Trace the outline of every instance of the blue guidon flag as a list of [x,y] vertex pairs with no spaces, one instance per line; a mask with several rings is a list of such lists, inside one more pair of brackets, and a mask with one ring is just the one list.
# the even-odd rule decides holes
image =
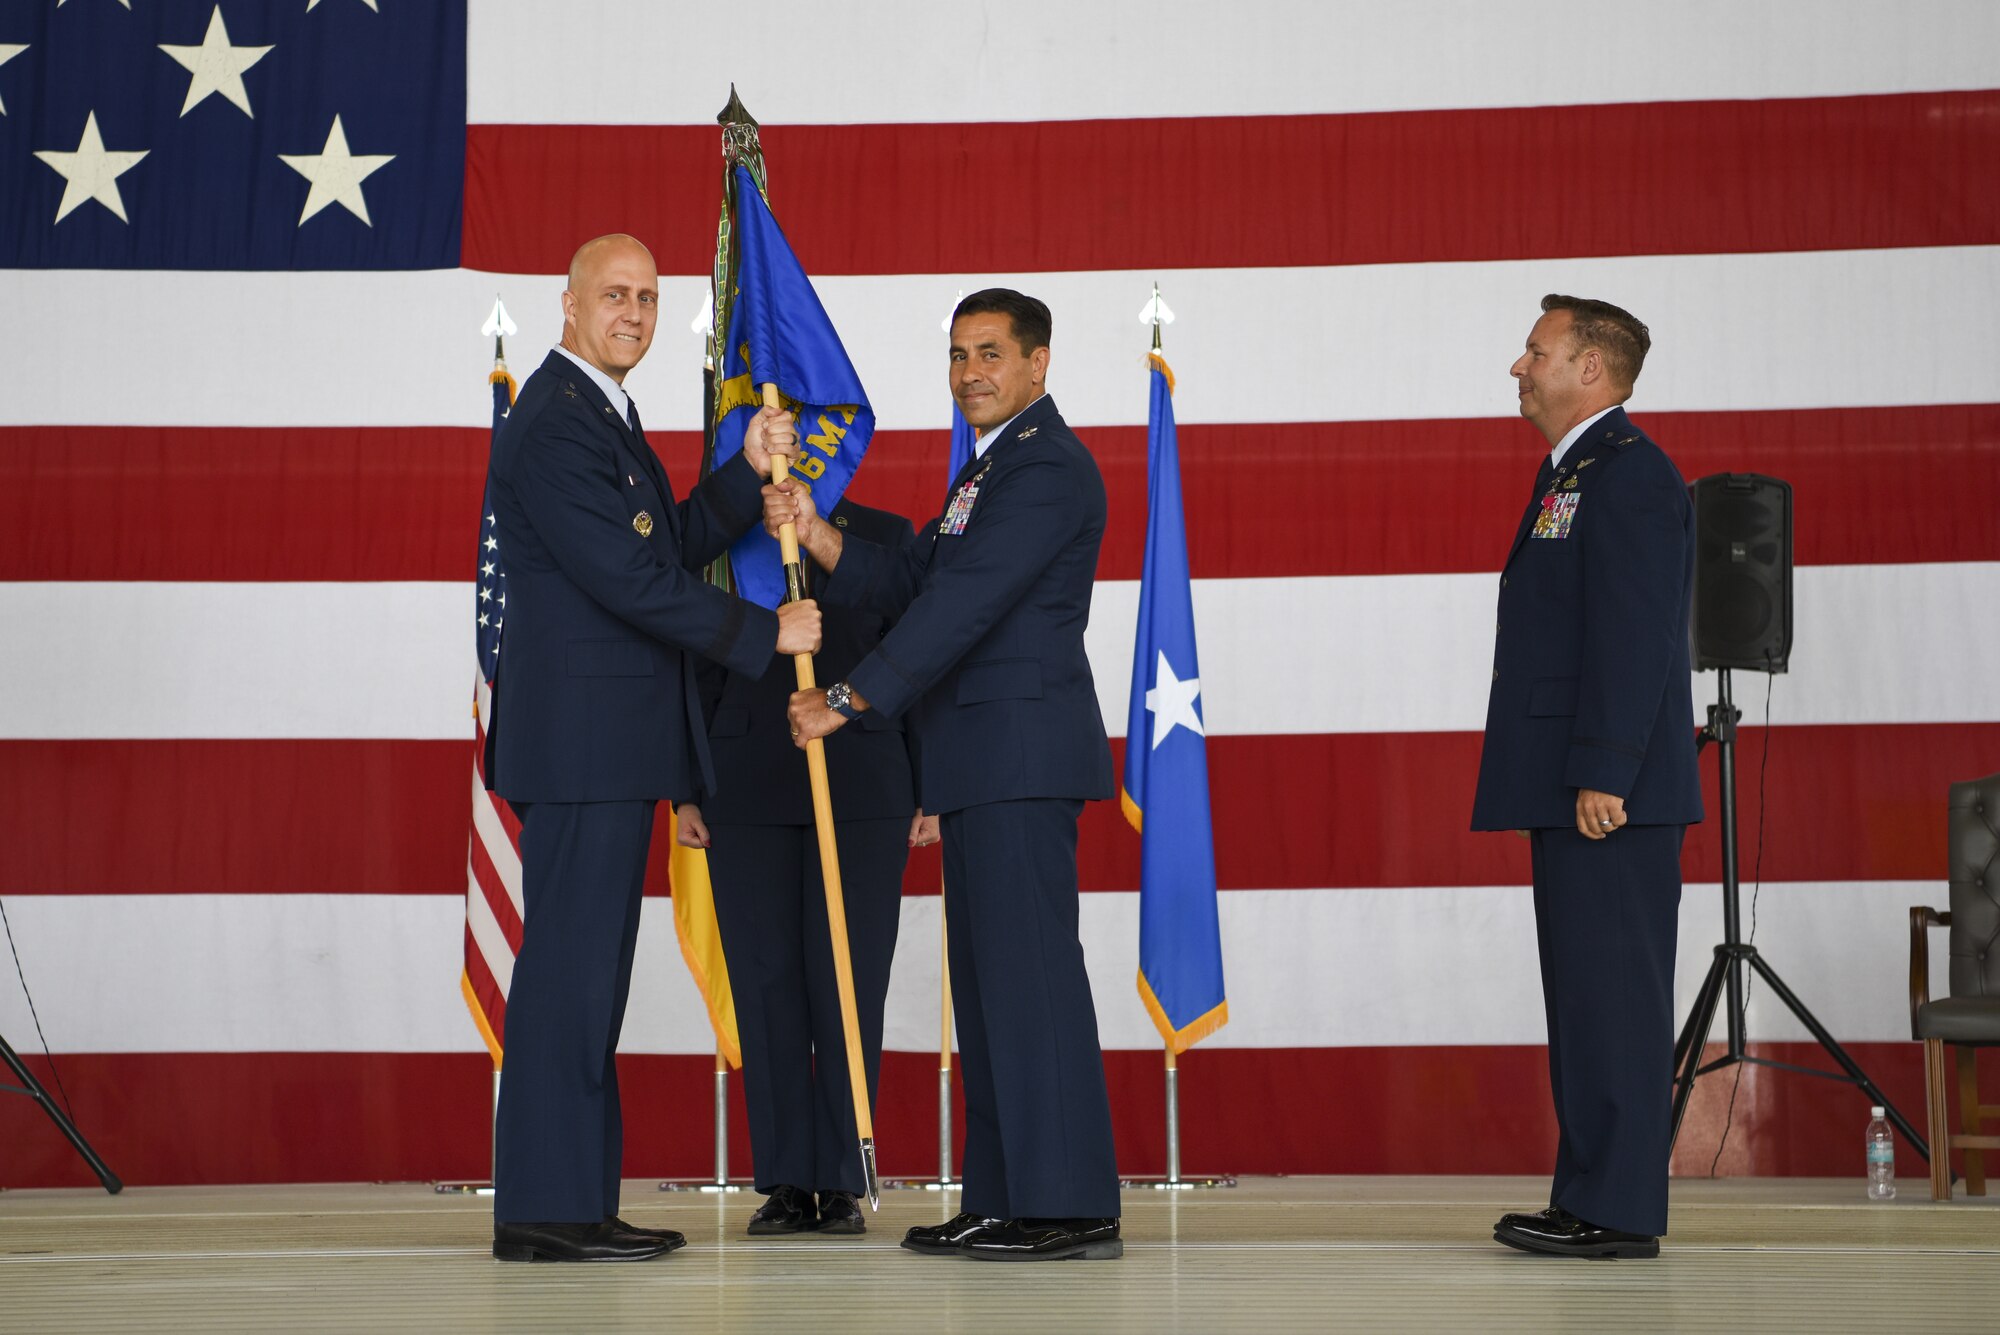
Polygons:
[[466,0],[366,5],[352,1],[273,4],[93,3],[11,5],[0,44],[0,267],[179,270],[407,270],[453,268],[459,263],[466,145]]
[[[799,452],[791,467],[792,477],[809,485],[817,511],[831,512],[858,468],[873,433],[875,417],[862,384],[810,282],[747,169],[735,167],[739,256],[736,291],[728,304],[728,332],[723,364],[718,377],[714,461],[718,466],[740,452],[747,422],[761,406],[761,385],[775,383],[785,407],[798,415]],[[777,607],[785,592],[779,545],[759,525],[731,547],[732,576],[741,595],[766,607]]]
[[1149,517],[1139,605],[1121,806],[1142,839],[1139,993],[1167,1045],[1178,1054],[1227,1023],[1228,1011],[1221,953],[1203,713],[1172,399],[1173,376],[1157,353],[1152,358],[1149,428]]

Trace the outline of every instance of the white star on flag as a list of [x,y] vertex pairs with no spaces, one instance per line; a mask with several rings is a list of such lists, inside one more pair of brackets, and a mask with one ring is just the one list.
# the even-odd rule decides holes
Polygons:
[[1194,709],[1194,702],[1200,694],[1200,680],[1198,676],[1183,680],[1177,679],[1163,651],[1159,652],[1155,687],[1145,693],[1145,708],[1154,714],[1152,749],[1157,750],[1176,726],[1184,727],[1196,734],[1205,737],[1203,721]]
[[339,203],[366,224],[372,226],[361,185],[366,178],[393,160],[396,155],[355,155],[350,152],[340,117],[335,115],[323,151],[315,155],[279,154],[280,159],[312,183],[299,222],[299,226],[332,203]]
[[[18,44],[0,43],[0,65],[3,65],[29,48],[26,44]],[[5,114],[5,108],[4,99],[0,99],[0,114]]]
[[191,73],[190,85],[180,115],[184,116],[212,94],[219,94],[250,116],[254,116],[241,75],[274,48],[270,46],[232,46],[218,4],[212,11],[204,39],[200,46],[160,44],[159,48]]
[[[380,12],[379,7],[378,0],[362,0],[370,9],[378,13]],[[320,4],[322,0],[308,0],[307,7],[309,13]]]
[[[130,0],[119,0],[120,4],[129,11],[131,8]],[[66,0],[57,0],[57,8],[68,2]]]
[[122,221],[129,222],[116,179],[148,155],[148,151],[107,151],[95,120],[95,112],[90,111],[78,145],[75,151],[35,151],[35,156],[65,178],[66,186],[54,220],[58,224],[85,201],[96,200]]

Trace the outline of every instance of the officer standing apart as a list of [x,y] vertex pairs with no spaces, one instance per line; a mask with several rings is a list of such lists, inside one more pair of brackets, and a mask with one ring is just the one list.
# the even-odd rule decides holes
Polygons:
[[1472,825],[1475,830],[1521,829],[1531,841],[1535,909],[1548,1033],[1550,1076],[1559,1134],[1550,1205],[1539,1213],[1503,1215],[1495,1240],[1530,1252],[1587,1257],[1655,1257],[1667,1223],[1674,968],[1684,827],[1702,818],[1692,719],[1688,633],[1693,564],[1693,516],[1686,486],[1672,462],[1623,412],[1651,342],[1646,325],[1607,302],[1551,294],[1513,369],[1521,410],[1552,448],[1539,471],[1501,578],[1495,663]]
[[791,696],[790,716],[800,744],[876,714],[907,718],[918,745],[920,801],[941,818],[951,970],[967,1110],[962,1214],[943,1225],[910,1229],[902,1245],[918,1252],[1007,1260],[1120,1257],[1118,1185],[1106,1088],[1092,998],[1079,937],[1075,850],[1081,803],[1113,794],[1110,756],[1083,638],[1107,507],[1099,469],[1044,391],[1052,323],[1044,303],[1008,289],[987,289],[959,302],[950,332],[950,387],[967,421],[981,433],[972,458],[951,485],[944,514],[912,541],[890,549],[816,520],[807,490],[787,484],[765,490],[767,528],[795,521],[802,544],[831,576],[821,592],[828,604],[868,607],[900,620],[844,680]]
[[[807,771],[788,734],[787,707],[795,682],[793,660],[777,656],[759,677],[717,669],[701,673],[718,784],[715,797],[676,808],[678,843],[706,850],[741,1047],[755,1186],[769,1197],[747,1223],[751,1236],[813,1232],[847,1236],[867,1231],[856,1198],[865,1188]],[[919,816],[903,721],[872,711],[826,744],[859,1027],[871,1100],[877,1087],[885,1007],[909,847],[937,842],[936,819]],[[878,612],[829,607],[816,669],[831,678],[844,677],[880,642],[888,623]],[[828,516],[837,528],[894,549],[912,542],[912,526],[904,517],[843,500]],[[807,562],[812,584],[825,578]]]
[[509,988],[504,1074],[496,1123],[494,1256],[505,1261],[643,1260],[684,1244],[680,1233],[632,1228],[616,1218],[623,1139],[615,1055],[630,979],[652,820],[658,800],[690,800],[714,782],[692,671],[696,654],[745,672],[761,672],[775,653],[812,652],[819,644],[819,612],[811,601],[771,612],[710,587],[696,572],[756,521],[768,447],[793,450],[790,418],[772,410],[751,421],[743,451],[678,504],[621,382],[648,350],[657,318],[658,278],[650,252],[628,235],[588,241],[570,263],[561,344],[528,379],[493,445],[490,469],[495,539],[507,567],[505,619],[486,756],[487,783],[520,815],[525,930]]

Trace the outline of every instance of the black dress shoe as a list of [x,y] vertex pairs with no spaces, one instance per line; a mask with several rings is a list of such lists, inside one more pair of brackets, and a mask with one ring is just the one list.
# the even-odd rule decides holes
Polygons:
[[1590,1259],[1651,1259],[1659,1255],[1659,1242],[1655,1236],[1623,1232],[1594,1225],[1557,1206],[1542,1215],[1511,1215],[1504,1218],[1494,1231],[1495,1240],[1512,1247],[1537,1254],[1580,1257]]
[[967,1239],[1004,1221],[967,1212],[962,1213],[939,1225],[911,1227],[900,1244],[904,1248],[921,1253],[941,1255],[956,1255]]
[[604,1222],[622,1232],[640,1237],[656,1239],[665,1242],[668,1251],[679,1249],[686,1245],[686,1238],[680,1232],[668,1229],[647,1228],[633,1225],[616,1216],[609,1216]]
[[857,1194],[840,1191],[824,1191],[819,1194],[817,1233],[844,1235],[862,1234],[866,1232],[866,1220],[859,1208]]
[[662,1239],[626,1232],[608,1221],[593,1223],[496,1223],[492,1251],[494,1258],[504,1261],[644,1261],[663,1254],[672,1248]]
[[1539,1211],[1503,1214],[1495,1229],[1503,1229],[1517,1227],[1540,1227],[1555,1219],[1559,1212],[1559,1207],[1552,1205]]
[[1021,1219],[1006,1220],[981,1230],[961,1244],[960,1255],[985,1260],[1022,1261],[1119,1259],[1123,1249],[1118,1218],[1072,1219]]
[[781,1184],[773,1189],[766,1201],[751,1217],[746,1231],[752,1236],[783,1235],[813,1230],[817,1226],[818,1214],[812,1193],[795,1186]]

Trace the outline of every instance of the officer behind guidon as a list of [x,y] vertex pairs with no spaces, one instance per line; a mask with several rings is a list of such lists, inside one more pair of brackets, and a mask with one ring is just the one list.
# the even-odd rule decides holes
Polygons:
[[[795,681],[793,660],[777,655],[759,676],[717,668],[701,674],[718,790],[700,803],[677,807],[677,839],[684,846],[706,848],[741,1046],[755,1188],[768,1198],[749,1220],[749,1234],[859,1234],[867,1230],[856,1200],[864,1185],[807,769],[788,736],[786,709]],[[871,1103],[877,1086],[885,1008],[908,848],[937,841],[936,820],[915,815],[915,788],[903,721],[873,711],[826,743],[856,1006]],[[879,643],[889,623],[879,612],[827,608],[817,670],[838,679]],[[887,547],[910,543],[912,525],[903,517],[842,500],[829,516],[837,527]],[[810,588],[825,577],[806,562]]]
[[1693,514],[1686,487],[1672,462],[1623,412],[1651,342],[1648,329],[1628,312],[1601,301],[1550,294],[1513,370],[1522,411],[1552,447],[1538,473],[1500,579],[1496,653],[1472,825],[1477,830],[1521,829],[1531,840],[1534,903],[1547,1019],[1550,1075],[1559,1134],[1549,1207],[1500,1219],[1495,1240],[1526,1251],[1584,1257],[1655,1257],[1667,1220],[1674,969],[1683,835],[1702,815],[1692,722],[1688,630],[1693,568]]

